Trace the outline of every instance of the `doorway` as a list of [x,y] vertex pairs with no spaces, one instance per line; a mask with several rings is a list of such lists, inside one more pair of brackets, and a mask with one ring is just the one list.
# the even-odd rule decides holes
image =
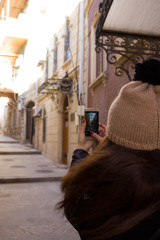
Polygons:
[[31,144],[33,143],[34,127],[34,123],[33,112],[34,102],[29,102],[29,104],[25,107],[27,108],[26,115],[26,141]]
[[68,99],[67,94],[64,100],[63,109],[63,125],[62,132],[63,130],[62,137],[62,163],[67,164],[68,148],[68,134],[69,136],[68,131],[69,133],[68,129],[69,125],[68,119],[69,121],[68,117],[69,113],[68,115]]

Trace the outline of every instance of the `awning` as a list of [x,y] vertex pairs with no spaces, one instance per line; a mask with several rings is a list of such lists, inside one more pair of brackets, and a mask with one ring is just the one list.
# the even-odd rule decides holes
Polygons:
[[[106,51],[107,55],[107,61],[111,64],[115,64],[119,61],[120,57],[123,57],[123,61],[121,61],[123,64],[116,66],[115,71],[116,75],[121,76],[123,71],[126,72],[130,80],[129,65],[145,59],[145,57],[149,57],[160,58],[160,13],[160,1],[158,0],[104,0],[100,6],[100,10],[101,14],[98,23],[96,31],[96,51],[99,52],[101,47]],[[128,62],[126,67],[124,67],[124,62],[125,63]]]
[[5,89],[0,89],[0,97],[7,97],[13,101],[16,102],[18,99],[18,93],[16,93],[10,89],[4,88]]
[[22,38],[18,38],[9,36],[6,36],[3,41],[3,44],[0,44],[0,57],[2,57],[5,59],[3,60],[8,59],[8,60],[12,66],[14,66],[17,58],[19,57],[19,54],[23,53],[25,47],[27,42],[27,39]]
[[2,11],[3,8],[4,12],[4,16],[7,16],[7,5],[8,3],[9,5],[9,17],[16,18],[18,17],[19,13],[22,13],[27,5],[28,4],[28,0],[10,0],[9,2],[9,4],[7,0],[1,0],[0,3],[0,16],[1,20],[3,16]]
[[[25,47],[27,42],[28,36],[26,33],[26,27],[24,27],[24,22],[22,18],[18,18],[20,13],[23,13],[28,3],[28,0],[1,0],[0,3],[0,27],[1,31],[0,38],[0,58],[4,59],[4,61],[9,61],[14,68],[16,60],[20,54],[23,54],[24,50]],[[24,18],[24,16],[26,15],[22,14]]]

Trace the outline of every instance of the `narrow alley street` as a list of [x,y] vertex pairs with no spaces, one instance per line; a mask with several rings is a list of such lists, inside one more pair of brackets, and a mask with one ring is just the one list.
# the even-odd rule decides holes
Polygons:
[[50,160],[41,155],[40,152],[26,146],[20,144],[15,140],[9,137],[4,136],[0,136],[0,206],[1,204],[0,213],[0,240],[61,240],[65,239],[74,240],[78,240],[79,238],[78,234],[63,216],[62,214],[55,209],[55,205],[61,199],[60,186],[60,178],[67,172],[67,168],[65,166],[57,165]]
[[[158,168],[160,156],[160,15],[160,0],[59,0],[0,0],[0,240],[80,240],[79,234],[84,239],[104,239],[151,240],[152,230],[156,231],[160,226],[159,214],[160,210],[160,164]],[[67,217],[72,222],[76,229],[70,224],[61,211],[57,210],[57,204],[62,201],[61,181],[72,164],[81,163],[71,170],[63,182],[63,186],[65,197],[64,205],[65,211],[71,213]]]

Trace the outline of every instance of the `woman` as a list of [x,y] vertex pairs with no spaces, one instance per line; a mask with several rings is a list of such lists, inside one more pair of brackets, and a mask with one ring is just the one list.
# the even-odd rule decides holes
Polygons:
[[[62,190],[65,196],[59,206],[64,209],[64,213],[70,222],[78,231],[81,239],[90,240],[143,240],[160,239],[160,158],[160,61],[153,59],[149,59],[141,64],[137,64],[135,70],[135,80],[125,85],[111,106],[108,115],[107,127],[100,123],[100,136],[92,132],[93,139],[86,139],[85,134],[86,121],[83,122],[79,136],[77,148],[74,152],[70,172],[62,179]],[[90,155],[87,152],[96,140],[100,143]]]

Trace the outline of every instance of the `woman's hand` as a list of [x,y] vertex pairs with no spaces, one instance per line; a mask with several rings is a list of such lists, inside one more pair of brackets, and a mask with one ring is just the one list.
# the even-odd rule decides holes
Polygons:
[[97,134],[93,132],[91,132],[92,137],[100,143],[104,141],[104,140],[107,136],[107,126],[103,124],[100,122],[99,123],[99,134]]
[[93,132],[91,132],[91,134],[93,138],[86,138],[85,134],[86,122],[84,119],[80,130],[80,131],[78,139],[78,144],[76,148],[77,149],[82,149],[86,151],[88,151],[93,145],[97,140],[100,143],[106,138],[107,134],[107,129],[106,125],[105,125],[101,123],[99,123],[99,127],[100,127],[99,131],[99,135]]
[[78,142],[78,144],[76,148],[77,149],[82,149],[86,151],[88,151],[93,145],[96,141],[94,138],[86,138],[85,134],[86,122],[84,119],[79,133]]

